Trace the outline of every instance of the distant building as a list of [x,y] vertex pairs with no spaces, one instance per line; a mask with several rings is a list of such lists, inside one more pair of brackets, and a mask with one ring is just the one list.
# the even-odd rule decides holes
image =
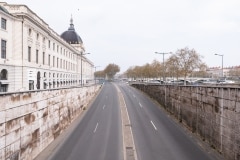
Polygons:
[[210,76],[210,77],[214,78],[218,77],[222,77],[222,71],[223,73],[223,77],[236,76],[238,75],[232,75],[231,76],[231,71],[232,73],[233,74],[235,73],[233,72],[235,69],[235,71],[240,69],[240,66],[233,66],[231,67],[224,67],[222,70],[222,67],[211,67],[207,69],[208,76],[209,74]]
[[8,4],[4,2],[0,2],[0,26],[1,24],[0,33],[0,44],[1,48],[0,53],[0,92],[8,92],[43,89],[47,89],[84,84],[88,81],[93,80],[94,64],[84,56],[85,50],[82,40],[78,34],[75,32],[72,17],[70,23],[70,27],[60,36],[52,29],[37,15],[25,5],[18,5]]

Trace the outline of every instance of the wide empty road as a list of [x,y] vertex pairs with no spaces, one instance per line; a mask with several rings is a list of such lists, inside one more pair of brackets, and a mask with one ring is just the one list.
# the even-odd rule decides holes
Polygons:
[[216,155],[208,153],[199,146],[194,139],[189,136],[182,128],[167,115],[165,111],[161,110],[158,105],[157,105],[145,95],[141,92],[123,83],[119,83],[119,87],[124,97],[126,105],[130,119],[138,158],[138,160],[208,160],[212,159],[213,160],[217,159]]
[[[83,118],[78,122],[76,126],[63,142],[58,144],[50,153],[48,149],[44,150],[49,152],[47,158],[44,159],[58,160],[123,160],[126,155],[125,149],[127,148],[124,136],[123,133],[124,127],[131,127],[131,132],[133,139],[134,150],[136,148],[136,156],[129,158],[128,156],[125,160],[214,160],[219,159],[212,153],[200,147],[196,140],[188,134],[160,108],[141,92],[122,82],[108,83],[103,84],[101,91],[87,111]],[[130,124],[127,126],[122,125],[120,102],[126,107],[129,116]],[[42,159],[40,155],[37,159]],[[119,99],[120,95],[124,98]]]
[[117,93],[116,88],[110,83],[106,83],[103,87],[100,93],[93,103],[91,107],[89,107],[87,112],[82,120],[69,137],[61,146],[56,148],[56,151],[48,158],[54,160],[123,160],[123,154],[121,122],[121,115]]

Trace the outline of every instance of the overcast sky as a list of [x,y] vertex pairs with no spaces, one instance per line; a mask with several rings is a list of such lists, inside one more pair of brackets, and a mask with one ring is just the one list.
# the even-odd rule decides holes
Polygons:
[[[198,53],[204,57],[203,60],[209,67],[221,66],[221,57],[213,54],[224,54],[224,67],[240,65],[240,0],[66,0],[8,0],[8,4],[25,4],[49,25],[52,29],[56,31],[59,35],[68,29],[72,14],[75,29],[82,39],[87,53],[88,52],[92,54],[86,56],[93,62],[95,66],[102,66],[96,69],[101,71],[110,63],[114,63],[120,66],[122,72],[126,71],[130,66],[143,65],[151,62],[156,59],[162,62],[162,56],[153,52],[176,52],[176,50],[187,47],[191,49],[194,48]],[[165,55],[165,60],[170,56]]]

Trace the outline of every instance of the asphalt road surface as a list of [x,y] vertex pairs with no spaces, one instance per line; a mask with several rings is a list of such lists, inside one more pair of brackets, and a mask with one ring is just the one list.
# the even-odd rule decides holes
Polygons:
[[[68,136],[51,151],[47,148],[41,155],[48,151],[47,159],[52,160],[123,160],[125,155],[123,137],[124,137],[122,129],[121,111],[119,103],[119,98],[117,88],[119,88],[123,97],[128,112],[132,134],[137,155],[134,159],[137,160],[215,160],[220,158],[216,154],[207,149],[204,149],[196,139],[189,134],[177,123],[173,120],[156,104],[141,92],[126,84],[127,83],[117,82],[112,83],[108,82],[103,85],[103,86],[101,91],[92,104],[87,110],[85,114]],[[42,159],[40,155],[37,160]]]
[[218,155],[209,151],[208,149],[204,149],[197,143],[198,141],[185,132],[183,128],[182,128],[166,114],[166,112],[159,108],[159,106],[151,100],[145,95],[141,92],[123,83],[119,83],[120,88],[122,93],[124,97],[131,123],[138,159],[139,160],[212,160],[219,159]]
[[83,118],[79,124],[75,129],[68,139],[55,150],[48,159],[57,160],[122,160],[123,158],[122,134],[121,125],[121,118],[119,105],[117,93],[116,88],[110,83],[106,83],[103,87],[100,93],[86,113]]

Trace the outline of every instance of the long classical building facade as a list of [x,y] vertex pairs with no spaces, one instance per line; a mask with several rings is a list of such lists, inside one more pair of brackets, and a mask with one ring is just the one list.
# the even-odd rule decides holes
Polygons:
[[94,79],[93,75],[94,69],[94,64],[88,59],[86,57],[85,49],[82,41],[79,35],[75,31],[72,18],[71,18],[68,30],[59,35],[46,23],[31,10],[27,6],[23,5],[8,4],[4,2],[0,2],[0,25],[1,23],[0,34],[1,47],[0,54],[1,54],[0,61],[0,92],[11,92],[31,90],[56,88],[80,85],[85,84]]

